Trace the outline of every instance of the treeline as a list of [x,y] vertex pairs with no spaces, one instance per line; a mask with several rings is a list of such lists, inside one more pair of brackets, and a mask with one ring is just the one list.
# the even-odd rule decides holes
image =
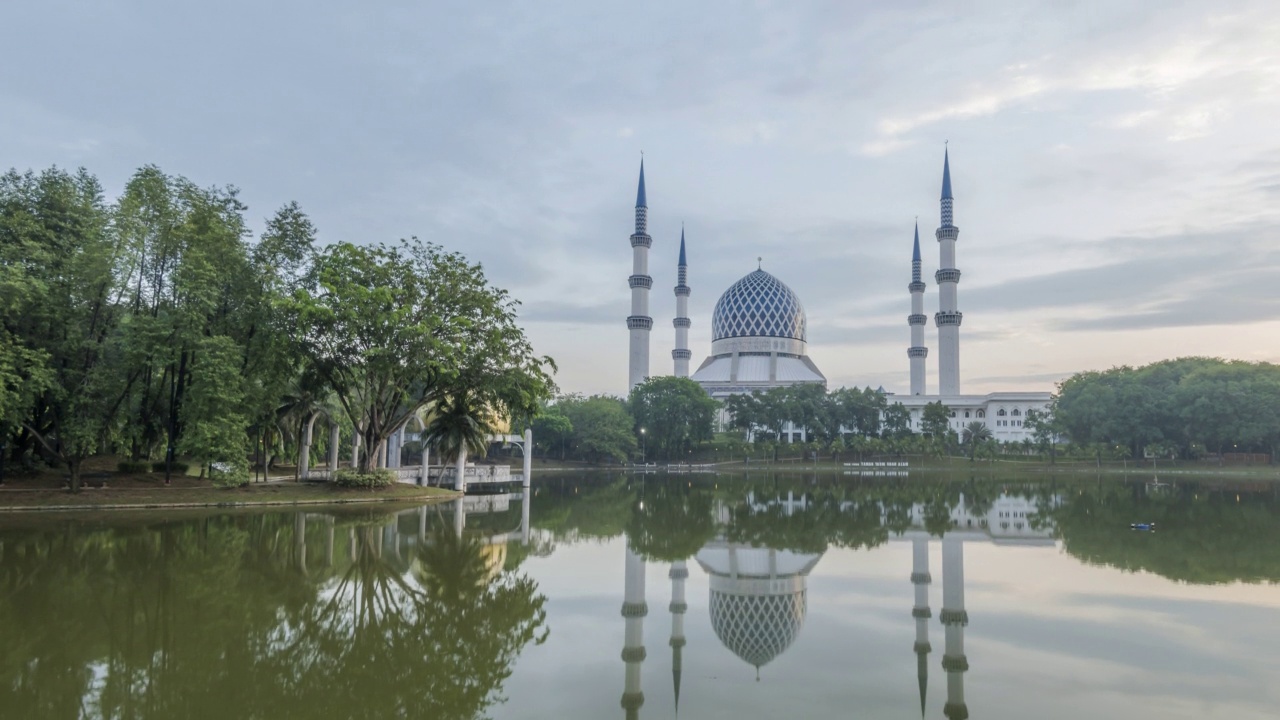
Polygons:
[[599,395],[585,397],[575,394],[565,395],[544,406],[533,424],[535,445],[544,456],[564,460],[583,460],[594,463],[657,459],[669,461],[686,459],[693,450],[713,438],[716,415],[719,405],[696,383],[686,378],[662,376],[650,378],[634,389],[628,399]]
[[1158,456],[1191,459],[1228,453],[1266,453],[1275,456],[1280,446],[1280,365],[1191,357],[1159,362],[1136,368],[1125,366],[1099,372],[1079,373],[1060,384],[1049,421],[1056,432],[1066,440],[1124,456],[1141,457],[1148,451]]
[[[515,320],[515,301],[489,284],[478,266],[417,239],[393,245],[317,244],[316,229],[296,203],[287,204],[267,220],[262,236],[252,239],[235,187],[203,187],[149,165],[132,175],[119,198],[108,202],[97,178],[86,171],[9,172],[0,178],[0,456],[30,467],[43,463],[64,467],[78,490],[82,460],[96,454],[118,454],[134,460],[172,464],[178,455],[246,479],[250,456],[266,466],[272,453],[296,453],[309,418],[322,411],[372,450],[413,415],[446,406],[444,427],[428,428],[455,453],[474,439],[454,426],[472,421],[481,433],[494,415],[529,417],[551,390],[550,360],[535,357]],[[366,449],[361,464],[371,469],[375,453]]]

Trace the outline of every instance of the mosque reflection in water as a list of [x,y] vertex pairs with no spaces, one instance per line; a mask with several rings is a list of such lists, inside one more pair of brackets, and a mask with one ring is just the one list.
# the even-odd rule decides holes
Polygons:
[[[726,529],[745,516],[796,518],[814,509],[808,497],[790,492],[767,498],[751,493],[736,508],[721,500],[712,508],[718,533],[695,553],[695,563],[708,575],[710,624],[718,640],[735,655],[758,670],[785,652],[797,639],[807,615],[807,579],[826,551],[805,552],[731,539]],[[889,540],[912,543],[912,566],[909,578],[914,590],[915,645],[921,716],[927,712],[928,655],[933,651],[928,624],[932,616],[929,593],[932,580],[929,564],[930,542],[942,545],[942,607],[939,615],[945,639],[941,667],[946,676],[947,692],[943,715],[951,720],[969,718],[964,692],[964,675],[970,669],[963,645],[968,620],[964,590],[964,544],[975,542],[1053,546],[1053,523],[1041,517],[1041,504],[1047,510],[1062,503],[1056,493],[1043,498],[1002,495],[986,508],[967,506],[962,492],[953,506],[945,508],[946,519],[937,516],[938,507],[911,502]],[[626,668],[621,704],[628,719],[639,718],[644,701],[641,669],[648,652],[643,644],[643,624],[648,612],[645,583],[646,561],[628,539],[625,552],[625,583],[622,613],[626,627],[622,655]],[[677,713],[682,679],[686,583],[689,573],[686,559],[670,563],[672,680]],[[878,500],[871,505],[885,527],[895,523],[888,506]],[[834,510],[842,514],[857,510],[852,502],[836,503]],[[931,533],[927,526],[950,528]]]
[[[725,663],[758,677],[818,670],[820,634],[801,642],[810,608],[810,573],[843,579],[840,563],[901,562],[900,580],[868,591],[902,604],[877,639],[900,645],[903,675],[914,664],[920,693],[864,685],[856,693],[930,717],[967,718],[966,679],[975,684],[975,716],[999,716],[991,681],[1015,659],[986,656],[970,676],[965,632],[991,643],[1004,608],[966,606],[965,555],[982,556],[986,578],[1006,572],[976,545],[1056,545],[1055,561],[1157,575],[1171,594],[1192,586],[1280,582],[1280,484],[1069,482],[1011,482],[988,477],[859,481],[814,477],[649,477],[582,473],[542,479],[532,494],[467,498],[462,502],[399,511],[335,508],[320,512],[198,513],[176,518],[9,517],[0,530],[0,714],[26,718],[421,717],[548,716],[529,694],[574,696],[593,717],[621,700],[624,717],[670,717],[685,696],[686,713],[741,689],[707,680]],[[538,664],[573,662],[579,649],[614,662],[620,643],[623,668],[616,685],[591,685],[584,699],[578,678],[548,676]],[[625,572],[602,589],[580,564],[602,541]],[[825,582],[814,590],[810,634],[846,609]],[[616,622],[621,595],[622,639],[574,637],[584,625]],[[1193,619],[1229,631],[1241,607],[1223,604]],[[668,659],[645,647],[646,621],[650,635],[666,636],[672,678],[652,676]],[[1129,530],[1135,517],[1159,524],[1159,535]],[[648,571],[666,576],[663,588],[644,587]],[[1169,632],[1162,625],[1139,642],[1156,643]],[[1241,619],[1240,630],[1252,643],[1256,624]],[[899,553],[860,552],[896,544]],[[644,690],[665,700],[646,707]],[[731,654],[705,652],[717,641]],[[676,707],[664,706],[670,686]]]

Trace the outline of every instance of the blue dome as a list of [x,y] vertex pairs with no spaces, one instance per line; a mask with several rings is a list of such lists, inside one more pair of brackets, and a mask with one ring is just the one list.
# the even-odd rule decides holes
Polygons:
[[715,307],[712,324],[713,340],[743,337],[766,337],[789,338],[806,342],[806,317],[799,299],[793,291],[774,276],[761,269],[750,273],[733,284],[720,298]]

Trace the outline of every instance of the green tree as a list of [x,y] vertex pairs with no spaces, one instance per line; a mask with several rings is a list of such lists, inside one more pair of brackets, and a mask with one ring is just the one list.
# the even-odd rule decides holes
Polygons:
[[458,487],[463,483],[466,459],[469,454],[480,456],[487,452],[489,436],[497,433],[491,410],[479,403],[478,397],[465,390],[461,390],[439,400],[432,410],[425,429],[424,439],[427,444],[436,447],[442,458],[452,458],[456,464]]
[[715,414],[719,405],[703,388],[690,379],[670,376],[659,376],[650,378],[633,389],[629,399],[629,408],[637,426],[645,430],[647,445],[651,453],[665,459],[682,458],[698,443],[711,440],[713,436]]
[[534,445],[546,455],[550,455],[553,450],[559,450],[561,460],[565,459],[574,428],[572,423],[558,404],[544,405],[542,410],[534,417],[532,426]]
[[573,427],[572,442],[575,455],[595,463],[607,461],[622,462],[633,455],[637,448],[634,420],[627,410],[625,402],[615,397],[597,395],[579,401],[563,403],[565,414]]
[[921,426],[922,432],[936,440],[942,440],[946,437],[949,427],[951,411],[939,401],[927,403],[922,411]]
[[[39,174],[9,172],[0,179],[0,246],[7,264],[14,258],[23,270],[5,269],[4,304],[24,310],[21,315],[4,314],[5,351],[0,352],[0,365],[8,391],[4,416],[11,424],[25,411],[21,424],[28,438],[69,471],[71,490],[80,490],[82,460],[95,453],[113,432],[126,382],[120,371],[117,331],[121,318],[117,280],[119,248],[98,180],[83,170],[74,175],[55,169]],[[33,385],[24,389],[15,389],[29,380]]]
[[985,423],[980,421],[974,421],[967,424],[964,428],[961,434],[961,442],[968,449],[970,462],[974,461],[979,446],[993,439],[992,433]]
[[911,434],[909,410],[902,403],[894,403],[884,409],[884,433],[886,437],[894,437],[901,438]]
[[[297,290],[291,306],[298,319],[297,343],[334,394],[367,449],[376,448],[413,414],[428,405],[462,392],[474,403],[515,418],[531,418],[554,387],[547,370],[553,367],[549,359],[536,357],[515,319],[515,303],[505,291],[490,286],[478,265],[469,264],[463,257],[415,240],[394,245],[358,246],[343,242],[329,247],[318,257],[317,291]],[[365,452],[361,460],[366,470],[374,466],[373,452]]]

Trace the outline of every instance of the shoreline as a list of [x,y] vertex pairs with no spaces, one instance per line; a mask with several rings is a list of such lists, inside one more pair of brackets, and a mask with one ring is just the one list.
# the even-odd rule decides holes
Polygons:
[[[396,486],[373,491],[339,489],[326,486],[271,483],[254,487],[231,489],[202,488],[112,489],[87,489],[75,494],[59,489],[0,489],[0,513],[49,513],[145,510],[276,508],[311,506],[395,503],[432,503],[449,501],[461,496],[459,492],[432,487]],[[171,501],[160,496],[173,496]]]

